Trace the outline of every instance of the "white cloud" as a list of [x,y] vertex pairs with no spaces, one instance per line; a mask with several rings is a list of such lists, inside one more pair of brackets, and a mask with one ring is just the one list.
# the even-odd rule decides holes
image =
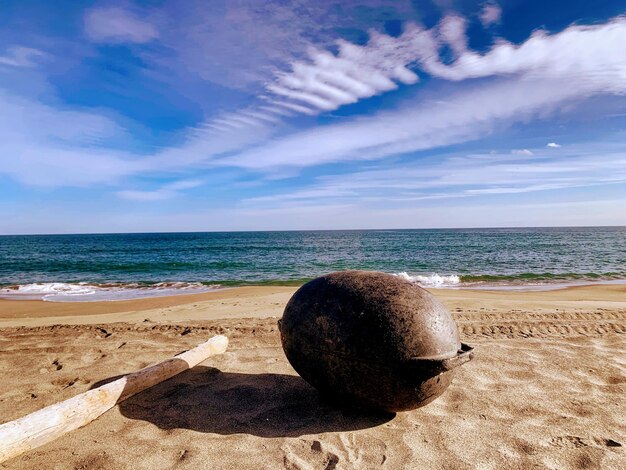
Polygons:
[[181,191],[194,188],[200,186],[204,183],[199,180],[181,180],[162,186],[161,188],[154,190],[123,190],[116,193],[118,197],[129,200],[140,201],[157,201],[170,199],[179,195]]
[[480,20],[484,27],[488,27],[494,24],[500,23],[502,12],[500,5],[495,2],[489,2],[484,5],[482,10],[479,16]]
[[263,126],[250,127],[245,133],[237,133],[235,128],[229,127],[232,132],[215,135],[215,124],[205,123],[187,132],[187,140],[183,145],[164,149],[149,155],[136,154],[118,149],[135,145],[128,133],[113,120],[93,111],[79,111],[68,109],[60,109],[34,101],[7,94],[0,90],[0,139],[2,150],[0,154],[0,174],[5,174],[25,184],[46,187],[81,186],[113,186],[132,176],[153,175],[167,176],[185,169],[204,167],[214,156],[244,148],[267,138],[268,129]]
[[[348,160],[383,158],[391,155],[428,149],[476,139],[507,125],[549,115],[566,102],[577,102],[593,95],[626,94],[626,48],[616,48],[613,44],[626,43],[626,19],[621,17],[602,25],[584,27],[574,26],[551,36],[538,32],[520,46],[500,42],[484,55],[465,51],[452,65],[444,65],[431,55],[423,55],[420,62],[424,68],[441,77],[457,80],[501,74],[501,78],[486,83],[478,82],[461,92],[450,94],[435,104],[415,103],[410,107],[348,122],[324,126],[294,134],[223,160],[223,164],[259,169],[284,166],[301,167]],[[397,39],[413,38],[412,46],[400,49],[410,54],[419,49],[416,44],[431,44],[432,36],[414,26]],[[328,56],[329,63],[344,61],[342,57]],[[327,96],[324,101],[338,106],[340,102]],[[455,33],[446,33],[447,40],[454,41]]]
[[[398,88],[398,83],[410,85],[419,81],[417,74],[408,67],[418,56],[418,51],[432,51],[436,49],[436,41],[432,34],[413,24],[408,24],[401,37],[395,38],[371,30],[368,44],[361,46],[341,40],[337,42],[339,50],[336,55],[324,50],[316,49],[309,51],[309,61],[296,61],[291,64],[291,72],[278,72],[275,82],[267,85],[266,90],[275,97],[274,102],[279,105],[285,102],[305,105],[318,112],[334,110],[343,105],[354,103],[360,100]],[[466,40],[459,35],[460,29],[458,23],[462,19],[454,17],[449,19],[442,27],[445,37],[459,46]]]
[[296,191],[282,192],[247,200],[252,204],[287,204],[291,202],[301,203],[309,200],[318,203],[361,203],[366,200],[392,203],[411,202],[436,199],[463,198],[484,195],[517,194],[551,190],[626,183],[626,153],[614,148],[606,153],[602,152],[602,159],[593,149],[595,144],[556,159],[524,154],[514,156],[503,154],[449,155],[426,162],[417,161],[352,173],[320,176],[314,184]]
[[291,0],[243,0],[220,2],[218,6],[207,8],[206,0],[172,0],[161,3],[163,22],[159,22],[160,40],[168,50],[176,53],[177,67],[171,67],[171,60],[165,64],[164,74],[171,76],[182,71],[228,88],[242,90],[248,93],[258,95],[265,84],[272,80],[276,70],[286,70],[286,66],[307,56],[308,51],[313,47],[319,50],[325,50],[335,42],[340,28],[348,30],[364,30],[372,26],[372,20],[379,25],[390,12],[399,17],[415,17],[416,8],[411,0],[396,0],[389,5],[376,0],[343,0],[339,2]]
[[[450,15],[443,18],[438,29],[438,35],[442,42],[449,45],[458,57],[467,51],[467,39],[465,34],[466,22],[464,18],[456,15]],[[424,56],[423,51],[415,50],[415,58],[419,58]]]
[[527,155],[531,156],[535,154],[531,151],[527,149],[515,149],[511,151],[512,154],[521,155]]
[[226,114],[219,118],[214,119],[209,122],[228,127],[235,129],[239,129],[244,128],[250,126],[259,126],[267,124],[260,117],[251,116],[243,112],[233,113]]
[[117,7],[104,7],[89,9],[85,15],[84,22],[85,31],[89,39],[95,42],[104,43],[147,43],[157,38],[160,35],[154,25],[140,18],[138,14],[128,9]]
[[38,64],[37,63],[36,59],[45,55],[45,53],[37,49],[19,46],[14,46],[7,49],[6,53],[4,55],[0,55],[0,65],[3,65],[17,67],[32,67]]
[[2,149],[0,153],[0,173],[5,173],[26,184],[45,186],[84,186],[98,184],[110,184],[122,176],[139,170],[141,166],[137,159],[123,152],[103,149],[102,144],[111,141],[120,142],[127,138],[125,132],[112,120],[95,113],[55,109],[46,105],[6,94],[0,91],[0,138]]
[[524,43],[517,45],[501,40],[489,51],[483,55],[469,50],[450,65],[443,64],[439,60],[428,57],[421,59],[421,64],[426,71],[438,77],[451,80],[461,80],[499,75],[520,75],[545,79],[556,78],[564,80],[576,79],[582,83],[581,88],[591,87],[604,89],[608,93],[623,93],[626,74],[626,51],[613,45],[626,42],[626,17],[618,17],[604,24],[589,26],[571,26],[560,33],[549,35],[543,31],[537,31]]
[[[503,75],[568,80],[575,76],[585,85],[610,92],[623,93],[626,74],[626,52],[613,44],[626,43],[626,18],[619,17],[603,25],[585,26],[572,26],[557,34],[551,35],[538,30],[525,42],[519,46],[500,39],[485,55],[467,49],[466,22],[462,17],[452,15],[443,18],[439,25],[429,30],[411,23],[406,24],[404,32],[397,38],[371,31],[368,43],[361,46],[342,41],[337,42],[339,50],[336,55],[324,50],[311,50],[308,61],[299,60],[291,64],[291,73],[279,72],[274,82],[267,85],[266,91],[279,103],[287,102],[305,106],[317,112],[329,111],[397,88],[399,83],[410,85],[420,80],[414,69],[421,69],[432,76],[453,81]],[[445,44],[453,50],[456,60],[449,64],[442,61],[440,54]],[[497,4],[488,4],[483,12],[488,11],[490,20],[495,21]]]
[[[554,80],[508,79],[490,83],[487,87],[477,85],[465,91],[453,94],[435,104],[423,105],[416,104],[394,112],[380,113],[371,117],[356,119],[350,122],[327,125],[295,133],[222,159],[221,164],[257,169],[269,169],[279,167],[304,167],[341,161],[377,159],[399,154],[429,149],[477,139],[513,123],[522,122],[554,112],[563,101],[583,99],[580,82]],[[601,88],[593,91],[599,93],[605,90]]]
[[546,145],[547,148],[560,148],[561,146],[560,144],[553,142],[551,142]]
[[271,103],[276,107],[283,108],[287,110],[293,111],[304,114],[311,115],[317,114],[315,111],[309,107],[304,106],[300,104],[291,103],[287,102],[275,101]]

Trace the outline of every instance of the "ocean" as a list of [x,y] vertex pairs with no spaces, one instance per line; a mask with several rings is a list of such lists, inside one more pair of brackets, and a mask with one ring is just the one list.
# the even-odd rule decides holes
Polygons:
[[40,298],[51,301],[119,300],[131,298],[199,292],[225,287],[247,285],[297,285],[322,274],[345,269],[378,270],[398,275],[426,287],[449,287],[519,289],[540,289],[572,284],[626,281],[626,227],[581,227],[577,228],[514,228],[468,229],[245,232],[106,234],[0,236],[0,297],[25,299]]

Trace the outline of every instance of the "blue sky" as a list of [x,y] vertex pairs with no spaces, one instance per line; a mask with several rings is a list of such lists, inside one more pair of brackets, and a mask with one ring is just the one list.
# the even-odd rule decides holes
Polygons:
[[71,233],[88,232],[587,225],[626,225],[626,15],[625,3],[617,1],[373,1],[95,1],[3,0],[0,11],[0,233]]

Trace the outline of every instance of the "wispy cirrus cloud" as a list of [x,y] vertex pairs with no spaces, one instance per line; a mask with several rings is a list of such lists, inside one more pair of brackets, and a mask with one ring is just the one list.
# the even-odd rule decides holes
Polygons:
[[487,87],[476,86],[469,90],[452,94],[445,99],[430,103],[424,103],[392,112],[380,113],[374,116],[298,132],[219,160],[219,164],[236,166],[264,171],[282,167],[305,167],[345,161],[359,161],[380,159],[396,155],[426,150],[478,139],[518,122],[523,122],[554,112],[564,101],[584,99],[580,87],[575,83],[566,84],[560,81],[538,81],[524,79],[514,80],[508,79],[491,84]]
[[626,183],[626,152],[613,145],[599,151],[604,158],[600,159],[592,146],[583,146],[556,159],[547,155],[540,154],[541,149],[535,149],[536,152],[517,154],[452,154],[424,162],[417,161],[390,168],[381,165],[377,168],[351,173],[319,176],[314,184],[296,191],[280,192],[270,195],[248,199],[247,203],[256,205],[303,203],[314,200],[317,204],[357,203],[376,200],[390,203],[472,197],[488,195],[516,194],[551,190]]
[[109,142],[123,143],[128,137],[124,129],[113,120],[95,112],[60,109],[31,100],[9,95],[0,91],[0,138],[2,149],[0,153],[0,173],[7,174],[26,184],[38,186],[88,186],[101,183],[110,185],[123,176],[137,171],[142,165],[129,153],[104,147]]
[[0,139],[2,143],[0,155],[0,174],[5,174],[24,184],[43,187],[85,187],[99,185],[106,187],[113,187],[132,177],[157,175],[166,177],[183,172],[205,170],[215,157],[258,144],[268,138],[268,127],[249,128],[244,135],[238,134],[235,129],[215,135],[211,126],[200,125],[188,131],[184,144],[161,149],[157,152],[147,153],[136,153],[127,149],[136,145],[131,134],[113,118],[102,115],[96,111],[61,109],[29,99],[9,95],[0,91]]
[[43,51],[34,48],[21,46],[12,46],[7,49],[3,55],[0,55],[0,66],[25,67],[31,67],[36,66],[38,60],[46,55]]
[[371,30],[369,42],[363,46],[356,45],[343,40],[338,42],[339,52],[335,54],[322,50],[315,50],[310,52],[308,61],[299,61],[291,64],[292,72],[279,72],[275,81],[267,86],[266,90],[277,98],[269,101],[280,104],[284,99],[317,112],[334,110],[345,104],[351,104],[363,99],[398,88],[398,83],[410,85],[418,81],[419,77],[406,66],[415,61],[415,53],[413,47],[432,47],[431,39],[420,30],[411,27],[397,39]]
[[163,6],[164,21],[160,39],[165,46],[176,53],[175,60],[183,67],[206,80],[228,88],[252,94],[261,93],[265,83],[273,79],[277,70],[284,70],[289,64],[304,58],[311,48],[323,50],[332,46],[342,35],[337,31],[359,31],[371,28],[373,23],[379,28],[386,19],[415,18],[419,11],[410,0],[399,0],[383,4],[378,0],[344,0],[340,2],[329,2],[294,0],[269,1],[241,0],[218,3],[209,8],[204,0],[172,0]]
[[159,32],[153,24],[140,17],[138,12],[125,8],[115,6],[113,7],[96,7],[86,12],[84,19],[84,26],[87,37],[94,42],[103,43],[146,43],[155,39],[159,36]]
[[154,190],[123,190],[116,193],[118,197],[129,200],[138,201],[160,201],[173,198],[179,195],[184,190],[196,188],[204,184],[202,180],[180,180],[162,186]]

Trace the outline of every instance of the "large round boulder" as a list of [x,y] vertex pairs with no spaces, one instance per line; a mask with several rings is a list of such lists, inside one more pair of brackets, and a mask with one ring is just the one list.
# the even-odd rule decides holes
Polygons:
[[351,404],[393,412],[412,409],[427,404],[442,394],[452,381],[455,367],[470,360],[473,354],[472,348],[460,342],[457,327],[451,315],[441,302],[424,289],[403,279],[389,274],[365,271],[342,271],[322,276],[303,285],[290,300],[279,323],[283,348],[290,363],[301,376],[324,395]]

